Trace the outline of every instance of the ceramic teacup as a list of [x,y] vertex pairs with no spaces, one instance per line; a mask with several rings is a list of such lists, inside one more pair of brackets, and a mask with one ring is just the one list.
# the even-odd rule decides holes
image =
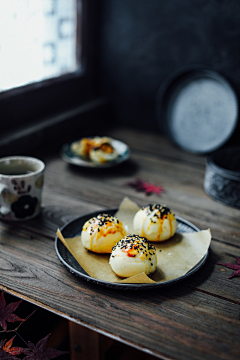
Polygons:
[[41,209],[41,203],[43,180],[45,165],[41,160],[32,157],[22,156],[11,156],[0,159],[0,219],[19,221],[31,219],[38,215]]

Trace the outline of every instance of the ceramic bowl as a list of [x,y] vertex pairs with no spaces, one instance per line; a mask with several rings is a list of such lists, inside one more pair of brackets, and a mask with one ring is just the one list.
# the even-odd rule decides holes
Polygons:
[[207,161],[204,183],[204,189],[207,195],[208,195],[212,198],[232,207],[240,208],[240,146],[236,146],[219,150],[208,156]]

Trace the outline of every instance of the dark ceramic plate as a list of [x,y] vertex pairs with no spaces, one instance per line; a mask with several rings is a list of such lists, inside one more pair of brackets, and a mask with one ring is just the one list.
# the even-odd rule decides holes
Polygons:
[[[151,284],[137,284],[115,283],[99,280],[88,275],[63,244],[56,235],[55,242],[55,248],[57,255],[60,260],[66,267],[70,272],[84,280],[92,282],[99,285],[115,289],[130,290],[137,290],[154,288],[167,286],[175,283],[188,277],[198,271],[205,262],[208,255],[208,251],[199,263],[186,274],[182,276],[172,280]],[[93,217],[98,215],[99,211],[76,218],[65,225],[60,229],[62,234],[65,238],[69,238],[77,236],[81,234],[82,227],[86,221]],[[176,217],[178,224],[177,232],[194,232],[199,230],[196,226],[189,222],[177,216]],[[113,216],[117,211],[118,209],[107,209],[103,211]]]
[[240,146],[231,147],[219,150],[208,156],[207,161],[204,182],[204,189],[207,195],[214,199],[223,203],[230,206],[240,209]]
[[214,71],[206,70],[194,69],[177,74],[166,80],[160,88],[156,100],[156,108],[159,124],[160,126],[174,143],[183,149],[195,153],[202,154],[214,151],[222,146],[231,136],[236,128],[238,116],[238,102],[236,94],[232,87],[226,79]]
[[115,160],[106,162],[104,163],[95,163],[92,161],[76,155],[71,149],[71,147],[72,143],[66,144],[62,147],[61,152],[61,158],[65,161],[70,164],[79,166],[83,167],[100,168],[112,167],[117,165],[129,159],[130,155],[130,150],[128,146],[124,143],[118,140],[114,139],[112,139],[112,144],[117,151],[119,155]]

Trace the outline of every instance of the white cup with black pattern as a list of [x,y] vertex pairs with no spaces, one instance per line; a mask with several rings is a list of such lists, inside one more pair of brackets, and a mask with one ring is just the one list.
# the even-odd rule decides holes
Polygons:
[[41,204],[43,183],[45,166],[44,162],[36,158],[25,156],[8,156],[0,159],[0,219],[7,220],[20,221],[32,219],[40,213],[41,209]]

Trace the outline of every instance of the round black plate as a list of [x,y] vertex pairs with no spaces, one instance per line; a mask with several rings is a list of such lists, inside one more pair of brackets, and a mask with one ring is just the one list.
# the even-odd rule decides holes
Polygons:
[[[63,244],[56,235],[55,240],[55,248],[57,255],[60,260],[67,268],[70,272],[79,277],[83,279],[97,284],[103,286],[115,289],[130,290],[137,290],[154,288],[158,287],[162,287],[173,284],[177,282],[186,278],[196,272],[205,262],[208,255],[208,251],[199,263],[186,274],[182,276],[172,280],[166,281],[150,284],[137,284],[115,283],[99,280],[88,275]],[[81,234],[82,227],[86,221],[93,217],[98,215],[99,211],[81,216],[69,222],[60,229],[61,232],[65,238],[75,237]],[[177,220],[178,224],[177,232],[188,232],[201,231],[196,226],[186,220],[177,216],[175,216]],[[110,215],[114,215],[118,209],[107,209],[103,211]]]

